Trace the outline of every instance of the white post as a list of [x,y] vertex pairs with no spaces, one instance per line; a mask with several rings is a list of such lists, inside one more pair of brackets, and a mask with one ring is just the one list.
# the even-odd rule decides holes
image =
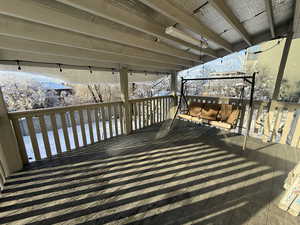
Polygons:
[[170,118],[173,118],[176,111],[178,102],[177,95],[177,72],[172,72],[171,75],[170,86],[171,90],[171,94],[173,98],[173,102],[171,103],[173,103],[170,109]]
[[282,55],[280,65],[277,76],[275,86],[273,93],[272,100],[277,100],[280,93],[280,89],[283,76],[285,71],[286,65],[288,58],[289,53],[293,38],[293,32],[290,32],[287,37],[286,40]]
[[177,72],[172,72],[171,75],[170,85],[171,89],[171,94],[174,96],[178,95],[177,94]]
[[7,109],[5,103],[2,92],[0,87],[0,129],[1,133],[0,138],[0,160],[1,168],[3,171],[6,177],[19,170],[22,169],[23,165],[19,151],[17,141],[10,121],[8,117]]
[[281,83],[283,78],[289,53],[293,38],[293,32],[290,32],[287,37],[285,43],[284,49],[283,50],[280,64],[278,72],[276,79],[275,86],[270,104],[268,106],[268,113],[266,119],[264,123],[264,136],[263,141],[266,142],[272,141],[273,131],[271,122],[272,123],[275,111],[275,104],[274,104],[277,100],[279,96],[280,92]]
[[131,109],[129,100],[128,85],[128,69],[126,68],[121,68],[120,71],[120,83],[121,95],[121,99],[123,103],[124,107],[124,117],[123,115],[124,121],[124,131],[126,135],[130,134],[132,131],[132,122]]

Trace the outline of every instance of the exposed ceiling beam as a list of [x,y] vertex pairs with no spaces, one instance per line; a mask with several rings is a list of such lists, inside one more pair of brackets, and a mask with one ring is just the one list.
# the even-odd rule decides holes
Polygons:
[[148,19],[141,17],[119,7],[118,7],[111,2],[106,0],[83,0],[85,1],[79,0],[57,0],[57,1],[73,7],[90,13],[107,19],[123,25],[140,31],[159,38],[173,41],[179,44],[202,52],[206,54],[216,58],[217,56],[215,51],[209,48],[205,49],[194,45],[173,37],[165,34],[165,27],[155,23]]
[[295,3],[294,15],[293,26],[294,38],[299,38],[300,36],[300,1],[298,0],[296,0]]
[[34,41],[16,38],[5,36],[0,36],[0,48],[5,49],[19,51],[49,55],[69,57],[70,58],[83,59],[102,62],[118,63],[120,64],[140,66],[142,65],[147,67],[154,68],[159,68],[179,70],[184,68],[182,67],[163,63],[159,63],[130,57],[111,54],[107,53],[108,54],[99,53],[91,51],[75,48],[63,46]]
[[272,38],[275,38],[276,36],[275,32],[274,19],[273,13],[272,0],[263,0],[265,1],[265,5],[267,14],[268,20],[269,25]]
[[174,57],[145,50],[140,48],[132,47],[101,39],[98,39],[84,35],[51,27],[40,24],[34,23],[16,18],[0,15],[0,34],[4,35],[9,36],[31,40],[40,41],[60,45],[79,48],[103,53],[111,53],[126,56],[134,57],[151,61],[157,62],[161,62],[170,64],[187,66],[191,66],[196,65],[191,61]]
[[45,6],[32,1],[14,0],[0,0],[0,14],[11,16],[55,27],[83,34],[97,38],[100,38],[148,50],[177,57],[199,62],[200,60],[199,56],[180,50],[159,42],[155,42],[154,40],[149,40],[142,38],[137,35],[119,30],[100,23],[95,23],[62,13]]
[[212,41],[225,49],[230,52],[232,52],[232,47],[230,43],[223,39],[217,34],[215,33],[211,30],[205,25],[200,22],[195,16],[191,15],[182,9],[177,6],[174,5],[174,3],[167,0],[161,1],[163,0],[139,0],[148,6],[168,17],[187,28],[193,32],[206,38]]
[[214,9],[219,13],[220,13],[225,20],[232,26],[235,31],[239,33],[246,43],[250,46],[252,46],[252,43],[250,35],[248,33],[244,27],[237,18],[232,11],[228,6],[224,0],[209,0],[209,2]]

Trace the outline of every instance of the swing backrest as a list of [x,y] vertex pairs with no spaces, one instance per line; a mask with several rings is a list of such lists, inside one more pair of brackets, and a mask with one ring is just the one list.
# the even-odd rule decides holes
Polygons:
[[235,126],[239,117],[240,112],[239,108],[230,104],[219,104],[209,103],[191,102],[188,107],[188,113],[189,115],[194,117],[201,118],[213,121],[219,121],[227,123],[231,125],[231,126]]
[[221,109],[218,116],[220,118],[218,118],[221,122],[225,122],[233,126],[235,125],[239,117],[240,111],[240,109],[236,106],[229,104],[222,104],[221,107]]
[[205,104],[206,103],[195,102],[191,102],[188,107],[188,111],[189,115],[195,117],[199,117],[201,116],[201,112]]
[[234,108],[236,109],[233,109],[229,117],[227,118],[226,123],[230,124],[233,128],[235,125],[236,125],[239,118],[240,113],[240,109],[238,108]]
[[221,105],[219,104],[210,103],[206,103],[203,108],[201,112],[201,118],[209,120],[217,120],[219,114],[220,108],[221,110]]
[[227,120],[230,116],[233,110],[233,105],[227,104],[221,104],[221,108],[218,115],[218,120],[223,121],[221,122],[226,122]]

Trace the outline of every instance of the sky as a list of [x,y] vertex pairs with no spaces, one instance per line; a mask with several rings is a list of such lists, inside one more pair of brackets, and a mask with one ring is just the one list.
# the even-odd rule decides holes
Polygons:
[[[239,71],[243,71],[244,61],[245,63],[246,50],[241,50],[241,51],[234,53],[231,54],[224,57],[220,58],[217,59],[204,64],[205,65],[200,65],[180,72],[178,76],[182,76],[192,78],[200,77],[200,76],[204,75],[208,76],[210,72],[224,72]],[[261,48],[258,46],[254,46],[250,48],[248,48],[248,52],[254,52],[259,50]]]

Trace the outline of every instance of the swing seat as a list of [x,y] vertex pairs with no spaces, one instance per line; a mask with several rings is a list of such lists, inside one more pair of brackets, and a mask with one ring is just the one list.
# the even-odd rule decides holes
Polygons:
[[235,128],[240,112],[240,110],[232,105],[228,104],[215,104],[207,103],[191,102],[188,107],[187,113],[183,114],[178,114],[178,117],[193,122],[209,124],[209,125],[220,128],[229,130]]

